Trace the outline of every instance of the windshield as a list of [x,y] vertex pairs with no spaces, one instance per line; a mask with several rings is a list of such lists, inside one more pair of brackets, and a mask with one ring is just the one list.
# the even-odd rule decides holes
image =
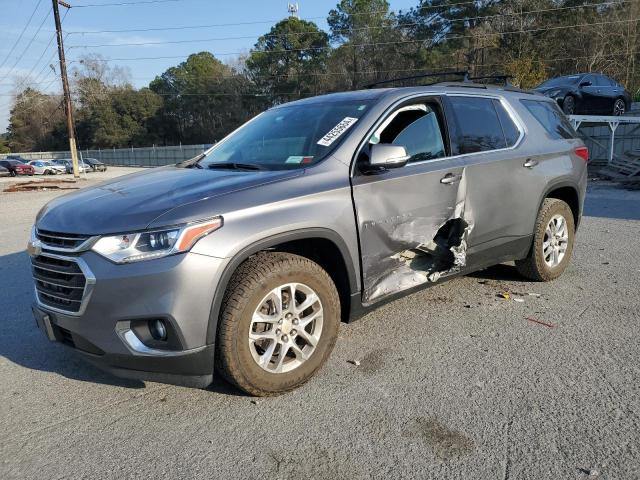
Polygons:
[[351,102],[297,105],[268,110],[243,126],[209,151],[200,162],[200,166],[207,168],[221,167],[237,165],[254,166],[258,169],[272,170],[302,168],[316,163],[326,156],[340,141],[346,133],[365,113],[370,102],[363,100]]
[[566,76],[550,79],[542,83],[536,88],[543,88],[556,87],[564,85],[569,85],[576,84],[581,77],[581,75],[569,75],[571,76]]

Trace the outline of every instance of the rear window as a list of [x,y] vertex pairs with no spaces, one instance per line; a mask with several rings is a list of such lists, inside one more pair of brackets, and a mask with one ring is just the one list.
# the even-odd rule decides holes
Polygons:
[[556,104],[552,102],[532,100],[524,100],[520,100],[527,109],[538,121],[553,139],[569,139],[577,137],[577,134],[567,118],[559,109]]
[[[459,131],[457,133],[457,153],[462,154],[494,150],[508,147],[502,125],[492,99],[477,97],[451,96],[450,101]],[[507,121],[507,128],[510,128]]]

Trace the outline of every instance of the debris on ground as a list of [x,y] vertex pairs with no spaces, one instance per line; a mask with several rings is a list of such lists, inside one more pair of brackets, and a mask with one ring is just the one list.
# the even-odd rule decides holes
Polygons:
[[557,326],[556,325],[549,323],[530,317],[525,317],[525,319],[531,322],[539,324],[545,326],[549,328],[554,328]]
[[254,405],[258,405],[260,403],[259,400],[253,399],[252,398],[251,403]]
[[358,360],[347,360],[347,362],[351,364],[356,366],[360,366],[360,361]]
[[577,468],[579,469],[577,470],[586,475],[593,476],[598,476],[599,474],[599,472],[598,471],[594,469],[582,468]]
[[516,302],[523,303],[524,301],[524,299],[520,298],[514,298],[515,303]]
[[505,291],[497,294],[497,296],[506,300],[510,300],[511,298],[511,296],[509,292]]
[[71,190],[79,188],[74,180],[38,180],[34,181],[29,181],[12,184],[3,190],[4,192],[9,193],[25,191],[50,190]]
[[542,295],[538,293],[528,292],[527,294],[528,296],[532,296],[538,298],[540,298]]

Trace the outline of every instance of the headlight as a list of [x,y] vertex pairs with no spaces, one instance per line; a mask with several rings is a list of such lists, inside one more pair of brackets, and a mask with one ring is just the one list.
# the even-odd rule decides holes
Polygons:
[[128,263],[157,258],[187,251],[201,238],[218,229],[223,225],[222,216],[206,221],[162,229],[101,237],[93,246],[92,250],[115,263]]
[[546,94],[546,96],[554,98],[560,95],[561,91],[560,89],[557,89],[549,91]]

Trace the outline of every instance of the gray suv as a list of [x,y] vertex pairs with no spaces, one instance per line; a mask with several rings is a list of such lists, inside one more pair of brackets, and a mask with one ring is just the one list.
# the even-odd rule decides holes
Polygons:
[[340,322],[352,320],[391,299],[500,262],[513,261],[525,278],[547,282],[561,275],[569,263],[586,187],[588,152],[552,99],[514,89],[460,83],[425,87],[378,89],[326,95],[277,106],[252,119],[199,157],[183,163],[133,174],[54,199],[39,212],[29,244],[36,298],[33,309],[38,325],[50,339],[70,346],[101,367],[120,376],[201,387],[211,384],[215,372],[252,395],[273,395],[294,389],[309,379],[326,361],[336,341]]

